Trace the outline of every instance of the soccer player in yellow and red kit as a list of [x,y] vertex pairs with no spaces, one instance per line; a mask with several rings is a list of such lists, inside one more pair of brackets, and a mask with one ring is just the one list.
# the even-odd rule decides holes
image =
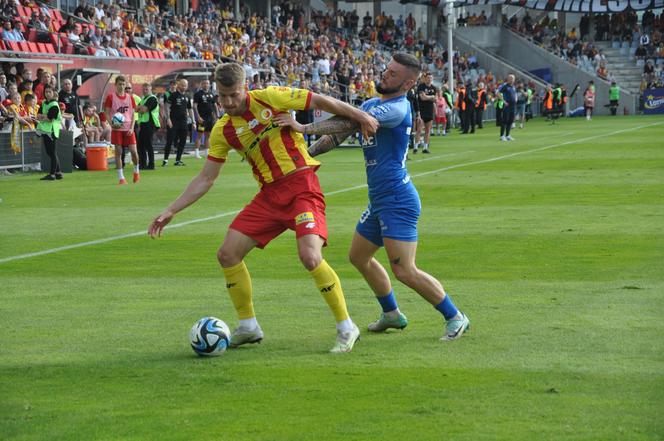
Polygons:
[[262,248],[287,229],[295,230],[299,256],[331,310],[337,323],[337,339],[331,353],[350,352],[359,337],[359,330],[349,316],[338,276],[322,257],[322,249],[327,239],[324,198],[315,173],[320,163],[309,155],[303,136],[288,127],[280,127],[272,122],[273,116],[291,110],[319,109],[354,120],[359,124],[365,136],[373,135],[379,125],[371,115],[340,101],[297,88],[275,87],[247,92],[244,68],[235,62],[218,65],[215,71],[217,89],[225,114],[215,125],[211,133],[209,154],[202,170],[191,182],[181,196],[152,221],[148,233],[153,237],[158,236],[175,214],[197,201],[211,188],[227,158],[228,152],[232,149],[246,159],[261,190],[232,222],[217,255],[226,279],[226,284],[240,322],[231,337],[230,347],[262,341],[263,333],[256,319],[252,299],[252,288],[250,276],[243,258],[255,247]]

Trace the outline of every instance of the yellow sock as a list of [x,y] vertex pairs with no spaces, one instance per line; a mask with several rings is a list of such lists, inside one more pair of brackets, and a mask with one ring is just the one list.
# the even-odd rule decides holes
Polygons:
[[332,312],[337,322],[343,321],[349,318],[345,300],[340,281],[335,271],[329,266],[325,260],[322,260],[318,267],[310,272],[313,277],[317,287],[321,293]]
[[222,267],[225,276],[227,288],[237,313],[239,319],[246,319],[255,317],[255,314],[252,301],[252,285],[250,276],[244,261],[234,266],[226,268]]

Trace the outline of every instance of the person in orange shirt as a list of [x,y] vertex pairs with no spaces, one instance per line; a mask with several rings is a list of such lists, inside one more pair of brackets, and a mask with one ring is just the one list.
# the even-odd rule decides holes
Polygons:
[[252,284],[244,259],[254,248],[263,248],[288,228],[295,231],[300,260],[310,274],[337,321],[337,340],[331,352],[338,353],[350,352],[359,337],[359,330],[349,317],[339,277],[322,257],[322,247],[327,243],[327,229],[325,215],[325,202],[315,172],[321,164],[309,155],[303,136],[288,127],[280,127],[273,122],[273,116],[292,110],[318,109],[354,120],[365,136],[373,135],[379,125],[375,118],[343,102],[302,89],[283,87],[272,87],[251,91],[247,90],[244,67],[236,63],[224,63],[216,67],[215,79],[221,103],[226,113],[215,125],[211,134],[208,158],[201,171],[190,183],[183,193],[149,224],[148,232],[151,237],[157,237],[176,214],[204,196],[218,177],[230,151],[234,150],[245,159],[260,187],[260,191],[232,222],[217,255],[226,279],[226,284],[240,322],[231,337],[230,347],[262,341],[264,335],[256,319],[252,298]]

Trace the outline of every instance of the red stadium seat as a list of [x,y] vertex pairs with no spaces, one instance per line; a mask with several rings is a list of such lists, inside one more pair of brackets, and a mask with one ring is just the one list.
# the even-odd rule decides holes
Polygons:
[[50,43],[44,43],[47,53],[55,54],[56,52],[55,47]]
[[27,41],[22,41],[18,42],[20,50],[24,52],[32,52],[31,48],[28,43]]
[[92,46],[88,46],[87,51],[88,49],[88,54],[91,55],[95,55],[96,51],[96,49]]
[[133,57],[136,58],[141,58],[141,55],[138,49],[135,49],[133,48],[128,50],[132,51],[131,52]]
[[7,50],[6,48],[3,40],[0,40],[0,50]]
[[127,56],[126,49],[124,48],[119,48],[118,51],[121,55],[126,57]]
[[11,51],[15,51],[17,52],[21,51],[21,48],[19,46],[18,42],[12,41],[7,41],[8,47],[9,47]]
[[57,20],[60,22],[61,22],[65,21],[59,9],[53,9],[52,8],[51,13],[52,18]]
[[64,50],[62,52],[66,54],[74,54],[74,47],[72,44],[68,43],[64,46]]
[[37,41],[37,30],[33,28],[30,28],[28,32],[28,41],[35,42]]
[[149,58],[146,51],[142,49],[138,49],[139,54],[140,58],[145,59]]
[[42,51],[36,42],[27,42],[29,52],[36,53],[42,53],[45,51]]

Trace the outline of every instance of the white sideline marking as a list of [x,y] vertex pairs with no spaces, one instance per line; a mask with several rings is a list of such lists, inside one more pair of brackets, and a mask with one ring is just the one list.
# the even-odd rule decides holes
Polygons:
[[[127,238],[147,235],[147,230],[137,232],[129,233],[121,235],[113,236],[101,239],[90,241],[64,246],[46,250],[9,257],[0,259],[0,264],[6,263],[11,261],[29,258],[58,252],[92,245],[96,245],[122,239]],[[182,222],[166,226],[165,229],[169,229],[183,227],[191,224],[203,222],[237,214],[241,210],[236,210],[230,212],[222,213],[212,216]]]
[[[411,175],[412,178],[425,176],[443,171],[474,165],[488,163],[526,154],[542,151],[553,148],[595,139],[663,124],[664,122],[657,122],[650,124],[644,125],[612,132],[549,145],[529,150],[508,154],[486,159],[448,166],[430,171]],[[147,230],[124,234],[55,248],[3,258],[0,258],[0,264],[59,252],[83,247],[101,244],[121,239],[147,235]],[[165,229],[173,229],[193,224],[221,218],[239,213],[240,209],[203,218],[195,219],[166,226]],[[355,186],[325,193],[326,197],[368,187],[364,184]]]

